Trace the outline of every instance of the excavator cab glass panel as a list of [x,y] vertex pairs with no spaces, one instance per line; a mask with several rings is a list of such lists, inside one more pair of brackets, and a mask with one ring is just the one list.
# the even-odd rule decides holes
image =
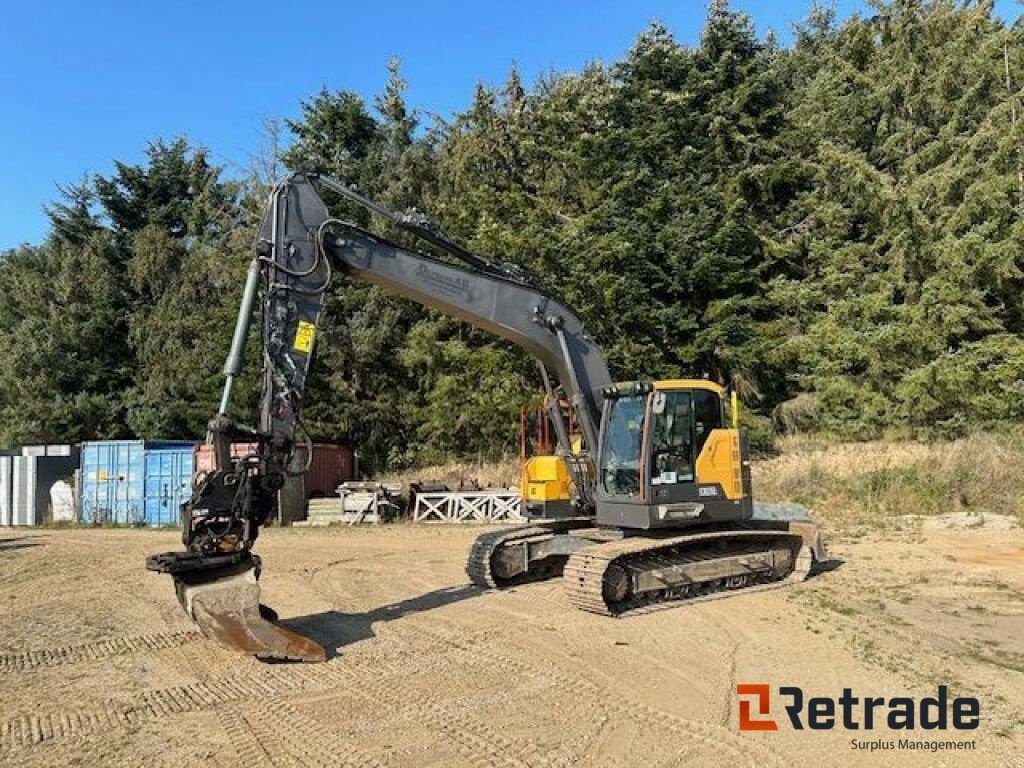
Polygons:
[[656,392],[652,409],[651,446],[652,468],[652,484],[670,484],[694,481],[694,452],[693,397],[689,391]]
[[694,461],[699,456],[712,430],[725,428],[726,422],[721,399],[718,394],[707,390],[695,390],[692,392],[694,421]]
[[650,435],[651,485],[671,485],[694,482],[696,461],[712,430],[722,428],[722,413],[720,399],[715,393],[707,390],[696,389],[692,390],[672,390],[656,392],[653,400]]
[[600,473],[603,490],[610,495],[625,496],[639,496],[641,489],[641,480],[642,449],[646,396],[641,394],[616,397],[607,405],[604,436],[601,442]]

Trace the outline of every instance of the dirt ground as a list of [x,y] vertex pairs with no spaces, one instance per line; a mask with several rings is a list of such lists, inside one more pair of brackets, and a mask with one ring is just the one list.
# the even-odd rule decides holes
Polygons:
[[[557,581],[486,593],[468,586],[461,566],[477,527],[390,526],[364,529],[268,530],[260,538],[265,599],[292,626],[327,644],[333,657],[322,665],[268,665],[228,652],[199,637],[174,600],[170,579],[143,570],[144,555],[176,547],[176,532],[109,530],[8,530],[0,533],[0,765],[9,766],[525,766],[1024,766],[1024,531],[1008,526],[911,526],[905,532],[834,536],[829,549],[842,562],[801,585],[618,620],[584,614],[568,608]],[[738,682],[801,686],[808,695],[839,696],[845,686],[862,696],[934,695],[938,684],[981,700],[982,727],[972,732],[914,731],[913,739],[975,739],[974,752],[857,751],[850,741],[898,738],[891,731],[795,731],[783,720],[777,732],[739,732],[735,686]]]

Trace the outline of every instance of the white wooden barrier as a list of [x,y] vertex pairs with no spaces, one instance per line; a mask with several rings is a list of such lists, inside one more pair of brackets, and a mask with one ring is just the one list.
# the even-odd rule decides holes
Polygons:
[[521,500],[519,491],[515,490],[496,489],[490,490],[417,493],[413,513],[413,521],[418,522],[436,522],[455,523],[481,521],[520,520],[521,516]]

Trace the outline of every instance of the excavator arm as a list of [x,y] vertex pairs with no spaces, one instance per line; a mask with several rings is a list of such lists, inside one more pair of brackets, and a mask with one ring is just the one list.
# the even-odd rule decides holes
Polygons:
[[[450,241],[417,212],[400,213],[368,199],[333,177],[297,172],[273,188],[255,246],[225,368],[225,384],[218,412],[209,424],[208,439],[213,445],[217,464],[182,509],[184,551],[158,554],[147,559],[148,569],[173,575],[180,603],[208,636],[264,659],[320,660],[326,656],[319,644],[275,624],[272,612],[258,604],[259,559],[251,551],[260,529],[275,509],[277,493],[286,482],[298,439],[309,440],[301,421],[304,393],[326,293],[337,271],[479,327],[526,350],[538,361],[545,388],[550,389],[552,375],[571,401],[588,447],[597,447],[602,395],[613,385],[604,358],[578,316],[562,301],[537,287],[523,269],[476,255]],[[259,423],[254,427],[236,422],[230,414],[233,385],[242,370],[244,353],[257,305],[261,308],[263,379]],[[447,260],[399,246],[352,223],[331,217],[319,193],[319,185],[389,221],[446,256]],[[593,514],[591,456],[573,451],[556,397],[549,399],[559,448],[568,463],[578,493],[573,514]],[[259,446],[251,455],[233,458],[230,445],[239,440]]]

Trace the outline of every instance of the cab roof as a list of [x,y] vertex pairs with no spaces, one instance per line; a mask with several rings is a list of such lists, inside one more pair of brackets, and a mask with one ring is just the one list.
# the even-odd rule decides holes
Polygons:
[[696,389],[708,390],[720,395],[725,391],[725,388],[715,382],[705,379],[667,379],[665,380],[657,380],[653,382],[655,390],[663,391],[667,390]]
[[[726,391],[724,387],[713,381],[706,379],[681,379],[674,379],[656,380],[652,382],[641,382],[646,386],[652,386],[654,390],[662,391],[677,390],[705,390],[721,395]],[[621,395],[633,391],[638,382],[633,381],[617,382],[612,389],[617,390]]]

